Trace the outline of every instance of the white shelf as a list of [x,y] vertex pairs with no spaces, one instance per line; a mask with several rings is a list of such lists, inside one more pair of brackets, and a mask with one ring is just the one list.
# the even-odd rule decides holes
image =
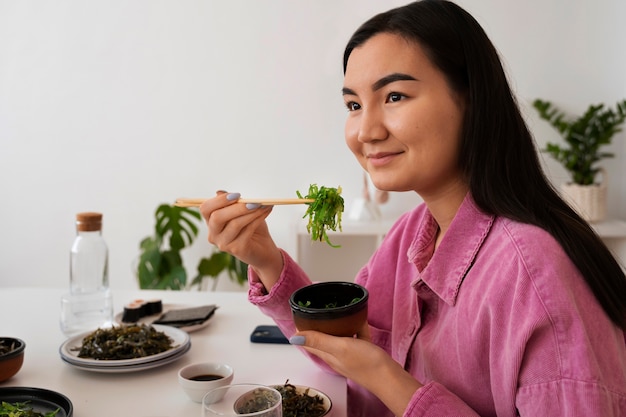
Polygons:
[[[349,220],[342,222],[342,231],[328,232],[331,243],[341,245],[341,248],[333,248],[324,242],[315,242],[311,241],[304,222],[298,222],[295,226],[296,248],[296,259],[300,265],[314,281],[352,281],[360,269],[369,259],[393,224],[392,220],[361,222]],[[626,266],[626,221],[617,219],[612,219],[601,222],[590,224],[622,264]]]
[[618,219],[610,219],[597,223],[592,223],[591,225],[614,255],[626,271],[626,221]]
[[296,259],[300,265],[314,281],[352,281],[360,269],[369,259],[393,224],[391,220],[360,222],[345,219],[342,223],[342,231],[332,231],[328,233],[330,241],[335,245],[342,246],[338,248],[331,247],[325,242],[312,241],[306,229],[306,223],[300,221],[295,225],[296,245]]
[[617,219],[612,219],[601,222],[595,223],[591,223],[592,228],[596,231],[601,238],[606,238],[617,239],[626,238],[626,221],[621,220]]
[[[343,235],[356,236],[369,235],[384,236],[394,223],[392,220],[382,220],[380,221],[365,222],[347,221],[342,221],[342,231],[330,231],[328,235],[334,235],[339,234]],[[597,232],[600,237],[605,238],[626,238],[626,221],[619,219],[610,219],[601,222],[591,223],[592,228]],[[306,223],[299,223],[296,228],[297,235],[308,235],[306,228]]]
[[[343,220],[341,224],[342,226],[342,231],[329,231],[328,235],[334,235],[338,234],[355,236],[364,235],[384,235],[390,229],[394,222],[390,220],[373,221],[367,222],[358,222],[349,220],[347,221]],[[305,222],[300,222],[296,228],[296,233],[299,235],[308,235]]]

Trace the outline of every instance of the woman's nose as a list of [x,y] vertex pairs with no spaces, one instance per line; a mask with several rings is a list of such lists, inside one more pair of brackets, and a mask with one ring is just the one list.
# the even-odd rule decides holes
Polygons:
[[387,139],[388,132],[385,126],[383,118],[378,109],[370,109],[362,112],[360,122],[358,134],[358,140],[361,142],[368,142]]

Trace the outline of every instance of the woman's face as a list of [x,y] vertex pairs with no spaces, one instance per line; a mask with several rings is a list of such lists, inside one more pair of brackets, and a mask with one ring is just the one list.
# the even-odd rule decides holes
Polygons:
[[346,142],[377,188],[389,191],[417,191],[424,199],[444,194],[463,185],[458,162],[461,131],[465,107],[465,100],[449,88],[443,73],[434,66],[418,44],[393,34],[383,33],[374,36],[352,52],[347,63],[343,92],[344,101],[349,111],[345,127]]

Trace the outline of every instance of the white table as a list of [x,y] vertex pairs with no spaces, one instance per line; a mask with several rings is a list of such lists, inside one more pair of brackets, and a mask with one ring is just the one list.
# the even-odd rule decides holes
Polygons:
[[294,346],[250,343],[249,336],[256,325],[273,323],[248,301],[244,292],[119,291],[112,291],[117,312],[121,311],[126,303],[136,299],[161,299],[163,303],[190,306],[217,304],[219,308],[206,327],[191,333],[191,350],[177,361],[157,368],[128,373],[99,373],[82,370],[65,363],[60,359],[59,348],[66,338],[59,328],[60,297],[66,291],[62,289],[20,288],[0,288],[0,335],[20,338],[26,342],[24,366],[16,376],[0,384],[0,388],[14,386],[51,389],[67,396],[74,403],[74,417],[157,417],[200,416],[200,405],[188,399],[177,383],[177,372],[183,366],[194,362],[217,361],[229,363],[235,370],[234,383],[252,382],[266,384],[283,384],[288,378],[290,383],[314,387],[329,395],[333,402],[332,417],[346,417],[346,384],[344,378],[321,371]]

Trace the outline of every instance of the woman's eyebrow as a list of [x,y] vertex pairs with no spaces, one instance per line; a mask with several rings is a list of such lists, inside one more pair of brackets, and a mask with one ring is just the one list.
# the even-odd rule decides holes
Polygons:
[[342,95],[356,95],[356,93],[352,89],[345,87],[343,87],[342,90]]
[[398,81],[418,81],[412,76],[407,74],[399,73],[393,73],[382,78],[375,82],[372,86],[372,90],[374,91],[378,90],[391,83]]
[[[376,81],[372,86],[372,91],[376,91],[391,83],[398,81],[417,81],[417,79],[411,75],[400,73],[392,73]],[[356,95],[356,93],[351,89],[347,87],[342,87],[342,95]]]

